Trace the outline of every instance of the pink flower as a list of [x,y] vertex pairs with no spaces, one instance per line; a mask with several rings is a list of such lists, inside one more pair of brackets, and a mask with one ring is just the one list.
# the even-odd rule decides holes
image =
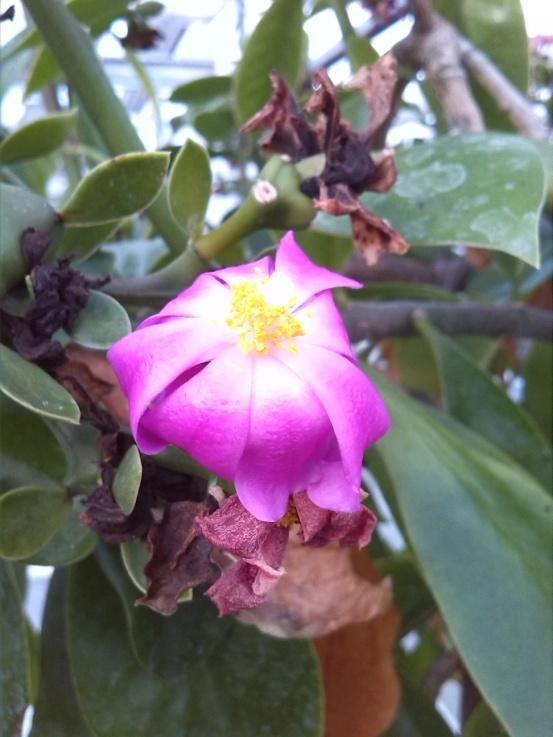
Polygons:
[[377,391],[357,364],[342,319],[336,308],[330,290],[335,287],[359,288],[359,283],[310,262],[289,233],[281,240],[274,262],[269,256],[250,264],[226,268],[202,275],[186,290],[111,348],[108,355],[129,400],[131,429],[142,452],[157,453],[168,444],[177,445],[214,473],[233,482],[243,506],[260,521],[275,521],[285,514],[291,494],[305,490],[311,501],[322,508],[340,512],[352,512],[360,510],[360,476],[364,450],[382,436],[390,425],[387,409]]

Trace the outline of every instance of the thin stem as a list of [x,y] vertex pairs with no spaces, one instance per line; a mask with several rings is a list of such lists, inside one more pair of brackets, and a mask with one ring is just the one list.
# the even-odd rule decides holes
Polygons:
[[[97,128],[109,150],[113,155],[144,150],[143,144],[131,122],[123,105],[115,93],[96,53],[92,42],[62,0],[24,0],[25,5],[49,48],[59,64],[71,86],[75,89],[83,106]],[[172,217],[165,190],[146,211],[174,254],[181,252],[185,237]]]

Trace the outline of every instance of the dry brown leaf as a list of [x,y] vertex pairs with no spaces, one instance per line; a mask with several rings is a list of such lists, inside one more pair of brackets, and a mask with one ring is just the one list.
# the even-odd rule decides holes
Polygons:
[[[390,604],[389,608],[366,622],[350,625],[315,641],[315,645],[322,669],[325,692],[326,714],[326,726],[325,737],[378,737],[391,725],[398,707],[400,698],[400,682],[395,670],[393,652],[399,631],[400,617],[394,605]],[[375,584],[378,580],[378,575],[369,557],[363,550],[354,554],[357,568]]]
[[67,360],[55,371],[60,379],[65,375],[73,376],[84,388],[93,400],[102,403],[115,417],[120,424],[128,425],[128,401],[121,390],[116,376],[111,366],[103,353],[71,345],[65,349]]
[[243,612],[238,616],[241,621],[254,624],[262,631],[275,636],[288,638],[299,637],[307,638],[320,637],[350,623],[367,621],[388,610],[392,602],[391,582],[387,579],[372,584],[357,573],[352,566],[351,550],[334,546],[315,549],[306,547],[292,541],[289,545],[284,562],[285,574],[264,603],[255,609]]
[[397,81],[397,61],[390,52],[380,57],[373,65],[361,67],[351,79],[347,86],[361,91],[371,111],[370,123],[364,133],[367,140],[371,138],[389,115],[392,108],[394,93]]

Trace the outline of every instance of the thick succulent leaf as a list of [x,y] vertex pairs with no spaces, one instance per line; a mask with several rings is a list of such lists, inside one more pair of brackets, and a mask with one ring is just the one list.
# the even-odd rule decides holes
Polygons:
[[79,407],[69,393],[57,382],[38,366],[25,360],[16,353],[5,346],[0,345],[0,391],[12,399],[30,410],[51,418],[75,424],[79,422],[80,414]]
[[476,706],[465,725],[463,733],[463,737],[509,737],[509,735],[499,722],[488,705],[482,702]]
[[184,84],[174,89],[170,97],[171,102],[182,102],[191,105],[205,104],[217,98],[229,96],[231,88],[231,77],[227,76],[213,76],[209,77],[203,77]]
[[[372,193],[363,195],[362,199],[368,209],[387,219],[412,245],[436,246],[463,244],[504,251],[534,266],[539,266],[539,245],[538,232],[539,216],[545,197],[545,176],[542,162],[533,144],[518,136],[498,133],[485,133],[445,137],[398,150],[396,159],[399,171],[398,181],[387,194]],[[349,219],[319,214],[312,228],[347,236],[351,231]]]
[[0,556],[14,560],[27,558],[40,550],[62,525],[69,514],[71,507],[69,497],[63,488],[44,488],[29,486],[14,489],[0,496]]
[[26,627],[20,595],[11,563],[0,560],[0,712],[2,716],[2,736],[19,735],[24,713],[29,701],[29,682],[27,670],[28,660],[28,646],[26,636]]
[[275,0],[261,19],[247,43],[234,79],[234,99],[239,122],[243,123],[264,105],[270,96],[271,90],[268,74],[274,69],[278,70],[293,87],[300,81],[303,70],[304,50],[302,0]]
[[493,380],[455,341],[441,333],[423,318],[415,318],[420,333],[426,338],[433,351],[439,372],[443,396],[447,410],[455,418],[497,445],[540,480],[545,488],[551,488],[553,458],[550,445],[530,416],[518,405],[513,402],[504,389],[497,385]]
[[67,649],[66,616],[67,572],[59,569],[54,572],[49,586],[44,613],[41,642],[41,675],[37,700],[30,737],[92,737],[92,733],[87,726],[80,711],[72,681]]
[[120,600],[92,557],[71,568],[69,594],[68,623],[70,660],[79,701],[86,719],[97,737],[172,737],[181,732],[189,737],[211,737],[218,734],[239,735],[243,737],[283,737],[314,737],[321,734],[319,688],[317,668],[309,644],[276,641],[228,618],[219,619],[212,605],[204,598],[182,605],[176,615],[167,619],[151,613],[151,665],[147,669],[138,663],[129,644],[125,615]]
[[110,237],[119,226],[118,222],[114,222],[87,227],[64,228],[59,239],[55,242],[55,250],[56,256],[62,256],[72,254],[75,256],[75,263],[81,262],[92,256],[97,249]]
[[525,387],[523,404],[526,410],[534,417],[541,429],[553,441],[553,386],[551,379],[553,372],[553,346],[551,342],[535,342],[524,368]]
[[66,112],[54,113],[37,119],[21,127],[4,138],[0,143],[0,164],[8,164],[45,155],[60,147],[76,125],[77,111],[74,109]]
[[40,482],[41,485],[64,480],[67,468],[67,459],[58,439],[45,420],[37,414],[32,412],[0,393],[0,492],[33,482]]
[[108,349],[117,341],[133,330],[127,313],[123,306],[111,296],[98,291],[92,290],[85,308],[81,311],[77,320],[68,333],[75,342],[88,348],[97,349]]
[[139,452],[136,445],[132,445],[127,451],[116,472],[113,483],[113,495],[119,506],[126,516],[130,515],[134,508],[139,489],[142,476],[142,466]]
[[28,270],[23,255],[21,244],[21,236],[26,229],[31,227],[41,231],[50,232],[57,220],[56,213],[46,201],[26,189],[0,183],[0,200],[2,204],[0,211],[0,296],[23,279]]
[[63,221],[72,226],[89,226],[116,221],[147,208],[160,192],[169,162],[169,154],[160,152],[138,152],[121,155],[100,164],[96,167],[81,181],[60,213]]
[[205,214],[211,193],[211,187],[212,181],[209,157],[204,147],[189,138],[180,150],[171,168],[168,190],[170,208],[175,219],[194,242],[201,234],[203,229]]
[[499,458],[454,429],[454,420],[447,426],[436,420],[431,412],[375,374],[375,379],[390,409],[393,421],[392,430],[378,445],[378,451],[387,466],[411,544],[420,560],[423,572],[463,659],[483,694],[512,734],[522,737],[546,734],[553,716],[549,690],[542,685],[553,682],[553,665],[550,656],[553,647],[550,612],[553,582],[550,550],[553,506],[547,493],[528,473],[505,457]]
[[64,524],[57,531],[41,550],[27,560],[27,564],[59,567],[70,565],[81,560],[90,554],[96,546],[97,540],[96,534],[81,524],[79,517],[82,510],[80,505],[74,502],[72,509]]

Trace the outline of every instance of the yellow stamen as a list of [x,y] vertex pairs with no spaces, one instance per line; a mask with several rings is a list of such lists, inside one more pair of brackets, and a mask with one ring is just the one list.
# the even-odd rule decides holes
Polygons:
[[265,278],[260,280],[245,280],[232,287],[232,298],[230,314],[226,321],[228,326],[239,334],[239,344],[244,353],[248,354],[255,350],[259,353],[267,353],[272,347],[286,347],[291,351],[296,351],[293,338],[304,334],[303,326],[293,314],[292,310],[297,300],[294,296],[284,305],[269,304],[259,287],[269,280]]

